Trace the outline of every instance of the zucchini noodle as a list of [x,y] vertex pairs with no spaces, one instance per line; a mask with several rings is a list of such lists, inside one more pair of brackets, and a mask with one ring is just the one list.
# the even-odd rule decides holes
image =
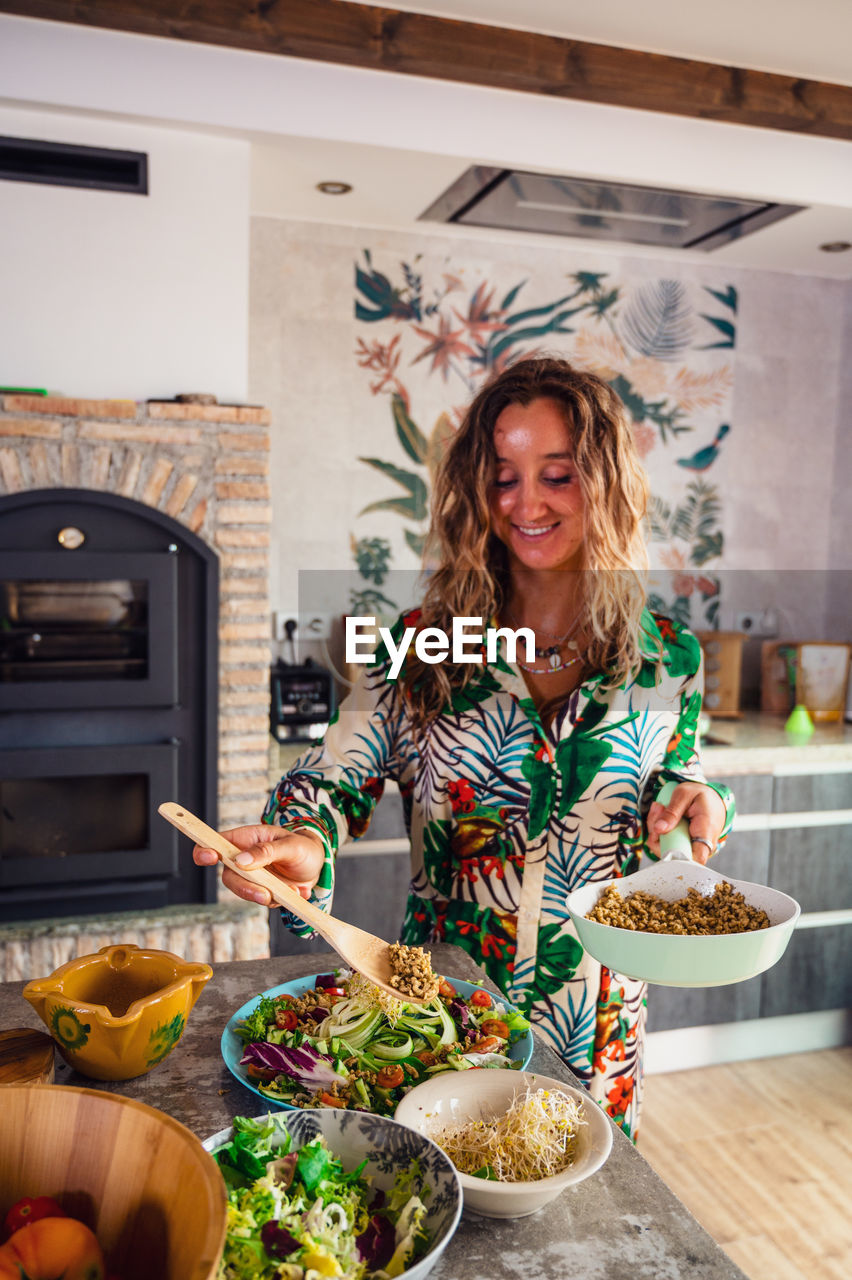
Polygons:
[[401,1061],[409,1056],[413,1051],[413,1042],[410,1036],[405,1033],[398,1033],[390,1032],[373,1040],[370,1047],[374,1057],[389,1061]]
[[427,1135],[448,1154],[460,1173],[483,1176],[502,1182],[532,1182],[563,1172],[573,1161],[579,1127],[585,1124],[580,1105],[571,1097],[563,1093],[541,1088],[533,1092],[528,1087],[523,1094],[517,1094],[507,1112],[491,1120],[478,1119],[429,1127]]

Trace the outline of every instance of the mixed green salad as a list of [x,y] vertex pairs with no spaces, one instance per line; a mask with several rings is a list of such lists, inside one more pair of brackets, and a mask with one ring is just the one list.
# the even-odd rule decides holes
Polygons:
[[234,1028],[245,1047],[240,1062],[253,1086],[266,1098],[294,1107],[343,1107],[392,1116],[401,1098],[415,1085],[437,1073],[483,1067],[521,1068],[521,1061],[509,1056],[510,1045],[530,1029],[526,1017],[480,988],[462,996],[449,980],[441,978],[438,993],[429,1003],[410,1003],[387,996],[360,974],[340,971],[316,978],[314,988],[299,995],[262,996],[254,1010]]
[[256,1119],[235,1117],[232,1140],[213,1153],[228,1188],[226,1239],[217,1280],[317,1280],[321,1277],[344,1277],[348,1280],[383,1280],[400,1275],[428,1250],[430,1241],[421,1224],[426,1214],[424,1199],[430,1193],[416,1159],[397,1177],[390,1192],[372,1189],[362,1173],[366,1161],[346,1172],[320,1135],[295,1151],[279,1117],[269,1116]]

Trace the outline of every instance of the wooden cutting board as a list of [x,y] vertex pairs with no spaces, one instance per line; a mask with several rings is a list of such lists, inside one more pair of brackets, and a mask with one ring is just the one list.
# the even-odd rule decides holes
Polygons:
[[54,1041],[47,1033],[26,1028],[16,1028],[0,1031],[0,1085],[28,1085],[49,1084],[54,1081]]

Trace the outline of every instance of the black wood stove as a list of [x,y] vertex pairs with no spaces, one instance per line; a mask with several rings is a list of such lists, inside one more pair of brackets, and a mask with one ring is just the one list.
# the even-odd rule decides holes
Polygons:
[[178,833],[156,813],[159,803],[172,798],[216,822],[218,559],[205,543],[171,518],[137,502],[93,491],[52,489],[0,497],[0,922],[215,901],[216,876],[178,855]]

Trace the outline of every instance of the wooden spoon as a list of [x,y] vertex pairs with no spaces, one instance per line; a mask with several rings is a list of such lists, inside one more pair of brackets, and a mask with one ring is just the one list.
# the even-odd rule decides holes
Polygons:
[[215,851],[223,863],[242,877],[268,890],[274,900],[307,923],[328,942],[349,966],[361,973],[386,993],[410,1003],[422,1002],[416,997],[402,993],[390,984],[391,968],[389,943],[376,936],[327,914],[301,896],[296,890],[267,868],[246,869],[233,861],[240,849],[177,803],[167,802],[159,805],[159,813],[174,826],[197,844]]

